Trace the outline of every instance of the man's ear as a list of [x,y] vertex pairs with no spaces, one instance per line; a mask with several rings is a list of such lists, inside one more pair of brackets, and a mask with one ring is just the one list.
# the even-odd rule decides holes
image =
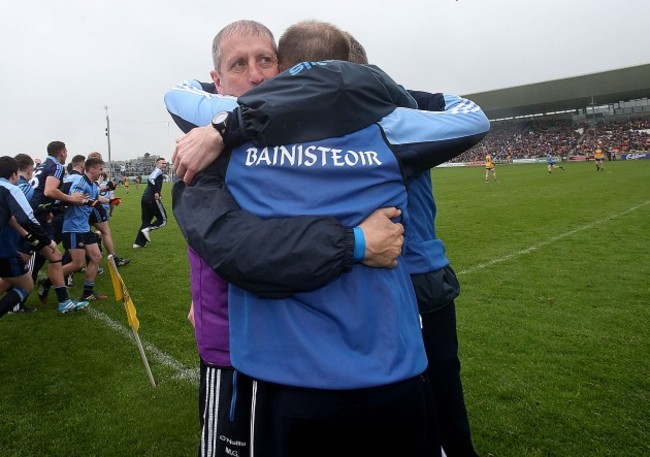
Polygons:
[[221,85],[220,78],[220,77],[216,70],[212,70],[211,72],[210,70],[210,75],[218,93],[221,94],[223,93],[223,89]]

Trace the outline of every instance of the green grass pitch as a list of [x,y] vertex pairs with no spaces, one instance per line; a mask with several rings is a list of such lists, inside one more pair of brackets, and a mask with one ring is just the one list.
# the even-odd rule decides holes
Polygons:
[[[438,212],[437,229],[463,287],[457,303],[460,350],[465,395],[476,449],[482,456],[642,456],[650,454],[650,330],[650,160],[605,162],[605,172],[596,172],[594,163],[568,163],[548,176],[545,165],[497,165],[498,183],[484,183],[484,168],[439,168],[432,171]],[[129,330],[122,304],[114,300],[107,272],[98,278],[96,289],[110,294],[108,300],[92,303],[87,311],[58,316],[54,304],[41,305],[34,293],[27,303],[39,311],[0,318],[0,456],[195,456],[198,440],[198,359],[192,331],[186,317],[190,301],[185,243],[171,213],[170,184],[164,185],[169,219],[168,226],[151,234],[153,242],[144,249],[131,249],[140,220],[139,200],[143,188],[117,191],[123,200],[110,221],[118,254],[133,260],[120,270],[136,305],[142,338],[158,387],[151,387]],[[71,295],[81,294],[82,276],[77,275]]]

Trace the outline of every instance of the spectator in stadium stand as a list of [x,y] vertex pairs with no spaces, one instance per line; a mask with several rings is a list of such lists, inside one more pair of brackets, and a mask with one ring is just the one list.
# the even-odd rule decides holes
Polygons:
[[[467,106],[468,110],[472,106],[476,107],[470,102],[469,103]],[[263,87],[268,87],[269,90],[272,90],[273,86],[269,87],[268,86],[269,83],[268,83]],[[452,103],[451,106],[446,106],[445,104],[445,108],[451,110],[451,109],[453,105]],[[236,311],[237,307],[236,306],[232,306],[230,310],[235,309]],[[348,278],[349,280],[349,275],[345,275],[341,277],[344,278]],[[487,120],[483,117],[483,118],[485,121],[484,127],[485,126],[487,125]],[[430,119],[439,118],[440,118],[440,116],[435,116]],[[480,136],[481,137],[486,133],[486,129]],[[242,335],[237,335],[241,341],[241,339]],[[272,116],[270,116],[269,119],[276,119]],[[225,137],[228,137],[228,134],[225,134]],[[259,380],[258,382],[258,390],[259,388]],[[270,82],[274,82],[276,80],[274,80]],[[450,102],[452,98],[450,96]],[[463,101],[466,103],[469,101]],[[449,114],[449,112],[445,111],[445,112]],[[482,114],[479,114],[479,116],[482,116]],[[481,138],[477,138],[477,140],[479,139]],[[177,163],[176,159],[175,162],[176,163]],[[373,440],[372,440],[373,442],[375,441]],[[182,178],[182,173],[181,176]],[[232,293],[231,296],[232,298]],[[259,394],[259,389],[258,392]]]
[[650,119],[638,119],[599,121],[595,125],[583,122],[577,123],[564,119],[548,119],[544,120],[518,120],[493,122],[489,136],[478,145],[451,161],[470,163],[475,162],[489,151],[508,149],[514,159],[544,157],[545,151],[551,150],[555,156],[568,157],[574,155],[581,155],[589,162],[593,156],[593,145],[600,141],[604,151],[615,152],[617,158],[623,153],[640,151],[644,152],[650,150]]

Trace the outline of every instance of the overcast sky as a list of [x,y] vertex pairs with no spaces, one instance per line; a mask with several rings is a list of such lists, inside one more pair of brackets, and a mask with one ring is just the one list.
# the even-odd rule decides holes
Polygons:
[[3,0],[0,9],[0,155],[28,154],[43,159],[47,143],[55,139],[66,142],[70,154],[86,154],[94,150],[107,154],[105,105],[111,120],[111,159],[116,160],[135,158],[147,152],[170,157],[179,132],[164,109],[163,92],[188,77],[208,81],[211,67],[211,40],[219,29],[237,19],[255,19],[267,25],[278,37],[286,27],[304,18],[329,21],[354,34],[365,47],[370,59],[409,89],[466,94],[650,63],[649,0],[282,0],[278,1],[152,0]]

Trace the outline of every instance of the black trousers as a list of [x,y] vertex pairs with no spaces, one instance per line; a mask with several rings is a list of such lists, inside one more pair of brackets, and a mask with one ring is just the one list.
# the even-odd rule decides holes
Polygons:
[[152,230],[161,228],[165,226],[167,221],[166,212],[161,200],[149,199],[141,199],[141,225],[137,233],[134,243],[140,246],[146,246],[147,241],[141,231],[143,228],[149,228]]
[[430,390],[422,375],[400,382],[375,388],[346,390],[325,390],[296,388],[259,381],[254,381],[254,433],[250,456],[259,457],[301,457],[317,455],[344,457],[393,457],[398,456],[421,457],[440,456],[440,443],[431,432],[433,428],[429,424],[433,403]]
[[422,314],[423,338],[428,360],[426,374],[433,390],[442,446],[448,457],[471,457],[478,456],[472,445],[470,430],[460,375],[460,361],[458,357],[458,343],[456,327],[456,312],[454,301],[446,306],[435,311]]
[[251,426],[250,428],[252,388],[252,379],[236,371],[232,368],[221,368],[207,365],[201,359],[200,368],[199,408],[201,431],[200,443],[198,457],[249,457],[249,453]]
[[460,375],[460,361],[458,357],[458,343],[456,325],[456,311],[454,299],[460,294],[460,286],[454,271],[449,265],[440,269],[426,273],[411,276],[416,294],[422,322],[423,340],[428,360],[426,374],[433,390],[442,445],[447,457],[473,457],[478,455],[473,448]]

